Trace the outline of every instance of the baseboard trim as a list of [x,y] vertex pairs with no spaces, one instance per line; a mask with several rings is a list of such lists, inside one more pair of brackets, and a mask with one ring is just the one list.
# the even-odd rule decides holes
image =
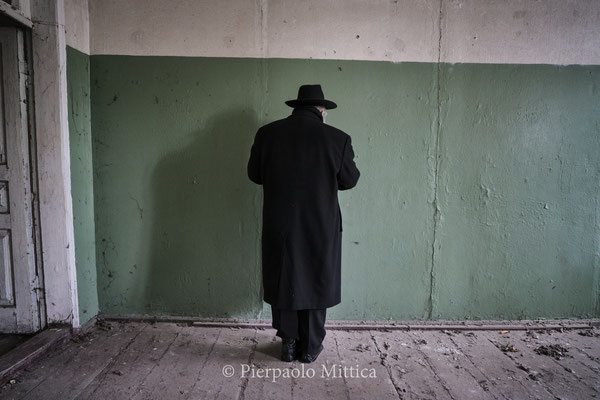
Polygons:
[[[446,320],[424,321],[417,320],[405,321],[365,320],[358,321],[348,320],[332,320],[326,321],[325,328],[332,330],[525,330],[548,329],[591,329],[595,327],[600,327],[600,319],[537,319],[533,320]],[[220,327],[262,329],[272,329],[271,320],[261,319],[215,318],[184,317],[176,316],[161,316],[130,314],[98,314],[97,321],[146,322],[155,323],[159,322],[182,323],[200,327]]]

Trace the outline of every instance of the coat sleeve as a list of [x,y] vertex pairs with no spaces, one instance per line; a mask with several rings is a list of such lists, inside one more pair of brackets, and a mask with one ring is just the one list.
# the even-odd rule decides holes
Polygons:
[[338,190],[347,190],[352,188],[356,185],[360,175],[360,172],[355,164],[354,159],[354,154],[351,142],[351,138],[352,137],[348,136],[345,143],[343,153],[341,166],[338,172],[337,176],[338,186]]
[[262,185],[262,177],[260,165],[261,165],[260,142],[259,138],[260,130],[256,134],[254,140],[250,153],[250,157],[247,166],[247,173],[250,180],[257,184]]

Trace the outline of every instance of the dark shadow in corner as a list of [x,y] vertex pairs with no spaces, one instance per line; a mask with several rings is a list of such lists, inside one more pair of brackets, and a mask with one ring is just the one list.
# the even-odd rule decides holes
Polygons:
[[191,142],[180,150],[168,154],[157,164],[151,179],[153,197],[151,210],[152,230],[149,234],[152,252],[146,284],[142,289],[146,308],[153,315],[173,315],[211,317],[225,317],[252,316],[262,308],[261,270],[258,264],[257,227],[255,203],[258,187],[248,179],[246,169],[251,146],[258,124],[255,113],[250,109],[227,111],[211,117],[202,128],[195,133]]

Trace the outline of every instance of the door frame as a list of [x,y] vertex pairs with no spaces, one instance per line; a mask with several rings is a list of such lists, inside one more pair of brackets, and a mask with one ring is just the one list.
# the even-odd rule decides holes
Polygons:
[[33,208],[33,221],[36,256],[36,267],[41,278],[37,285],[40,322],[40,330],[48,326],[67,325],[73,328],[80,328],[76,269],[71,183],[66,70],[66,50],[64,0],[30,0],[27,4],[27,14],[18,11],[5,12],[1,6],[0,11],[3,21],[9,19],[23,28],[25,33],[29,74],[28,96],[29,116],[29,143]]

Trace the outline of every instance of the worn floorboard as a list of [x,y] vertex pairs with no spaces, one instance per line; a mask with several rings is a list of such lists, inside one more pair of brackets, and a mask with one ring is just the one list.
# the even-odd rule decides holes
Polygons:
[[0,355],[4,355],[19,345],[32,337],[32,335],[10,334],[0,334]]
[[71,341],[65,347],[51,352],[20,373],[15,379],[16,383],[5,385],[0,392],[0,398],[5,399],[73,399],[97,378],[98,374],[125,348],[135,341],[140,332],[147,327],[142,323],[120,324],[111,324],[111,329],[106,330],[96,330],[85,336],[79,340]]
[[[398,399],[398,394],[389,376],[389,372],[381,362],[381,353],[371,338],[370,331],[331,331],[334,336],[340,357],[340,368],[350,368],[349,373],[340,373],[345,379],[350,399],[363,399],[367,398],[388,399]],[[379,382],[375,386],[373,382]]]
[[400,399],[415,400],[452,399],[451,395],[444,383],[435,372],[418,349],[420,339],[402,331],[371,331],[371,339],[385,356],[382,358],[382,362],[389,371],[390,379],[395,387]]
[[[279,360],[281,342],[273,329],[255,328],[199,327],[177,322],[146,323],[145,322],[103,322],[86,335],[44,355],[33,364],[13,377],[11,382],[0,388],[0,399],[123,399],[138,400],[161,399],[311,399],[480,399],[600,399],[600,329],[530,330],[497,331],[493,330],[327,330],[323,351],[315,363],[283,362]],[[555,356],[537,353],[541,346],[567,350]]]
[[410,338],[417,339],[416,347],[422,355],[425,361],[439,378],[453,399],[477,398],[478,399],[494,399],[493,395],[485,390],[483,378],[480,373],[474,376],[472,372],[468,367],[469,364],[462,352],[457,349],[455,345],[450,344],[446,334],[435,331],[422,331],[420,332],[410,332],[405,334]]
[[221,328],[218,338],[211,351],[202,371],[198,376],[186,399],[233,399],[240,398],[244,391],[245,380],[242,376],[240,369],[240,364],[251,365],[255,356],[257,336],[256,329]]
[[[291,368],[289,363],[280,361],[280,340],[274,335],[272,331],[263,329],[264,330],[257,330],[256,345],[252,365],[247,365],[242,383],[240,398],[253,399],[274,399],[289,400],[293,398],[292,387],[292,383],[290,379],[275,375],[275,368],[280,368],[282,376],[285,368]],[[261,376],[257,377],[251,372],[250,368],[266,371]],[[273,368],[268,375],[267,368]],[[239,364],[236,368],[242,368]]]
[[[553,396],[564,400],[571,399],[575,400],[599,398],[599,392],[593,388],[600,377],[596,374],[587,381],[564,367],[575,366],[569,358],[561,363],[551,356],[538,354],[534,351],[539,345],[531,340],[531,334],[524,331],[512,331],[506,334],[500,335],[494,332],[483,332],[481,337],[488,340],[500,349],[508,349],[502,353],[515,362],[515,365],[527,372],[530,379],[537,381]],[[597,336],[595,340],[598,345]]]
[[[553,397],[544,386],[529,378],[527,372],[517,367],[514,361],[505,356],[501,350],[488,340],[481,331],[475,332],[470,332],[454,334],[449,338],[461,352],[465,354],[474,367],[480,371],[486,378],[489,389],[497,398],[513,400],[530,399],[547,399]],[[493,337],[498,333],[492,333]]]
[[131,398],[135,400],[152,399],[185,399],[202,372],[221,328],[214,328],[198,329],[194,327],[188,326],[183,328],[160,360],[159,367],[153,369],[151,373],[146,376],[143,383]]

